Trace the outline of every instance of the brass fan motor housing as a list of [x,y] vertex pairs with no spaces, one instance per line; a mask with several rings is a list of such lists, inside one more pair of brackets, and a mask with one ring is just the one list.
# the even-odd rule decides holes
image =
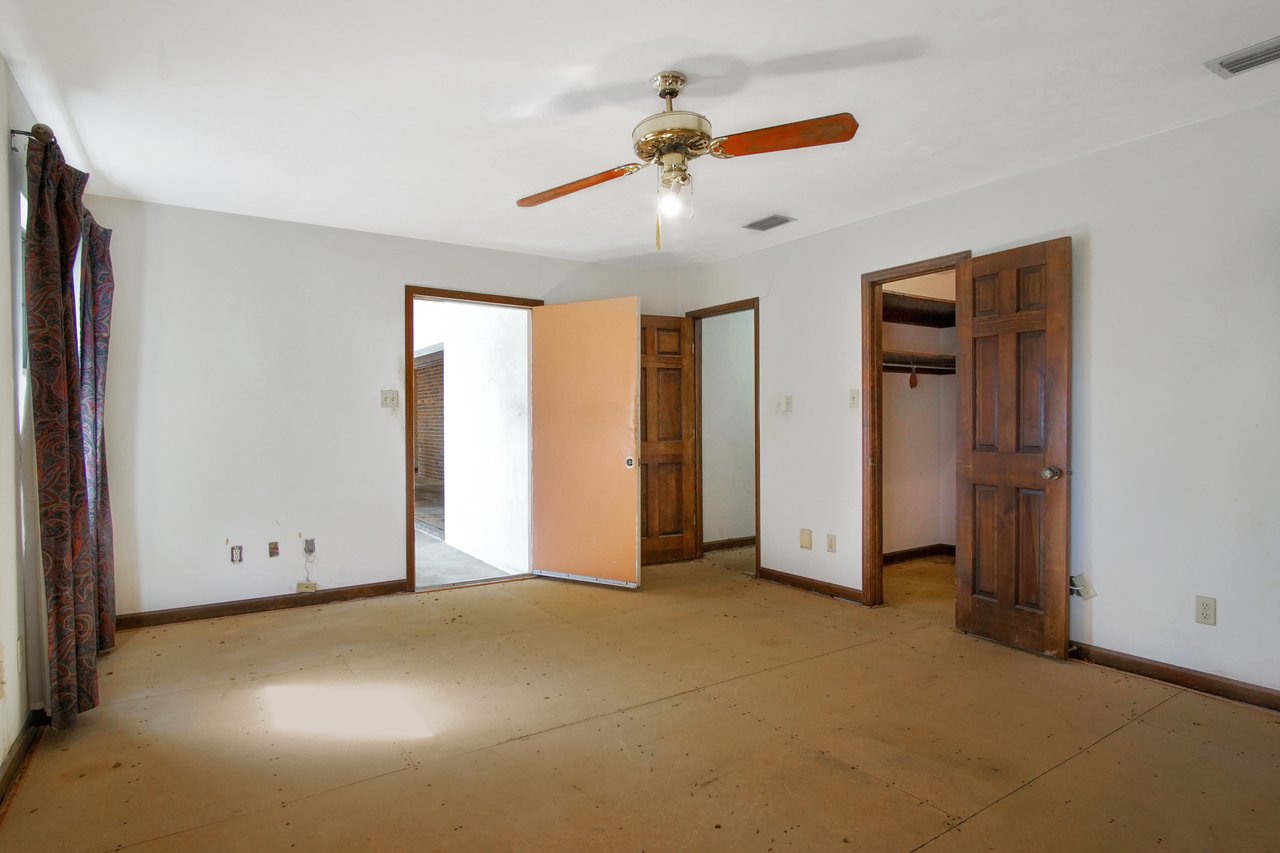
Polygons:
[[663,154],[678,150],[690,159],[706,154],[710,151],[713,140],[711,122],[700,114],[686,111],[666,111],[649,116],[636,125],[632,135],[634,150],[638,158],[647,163],[653,162]]

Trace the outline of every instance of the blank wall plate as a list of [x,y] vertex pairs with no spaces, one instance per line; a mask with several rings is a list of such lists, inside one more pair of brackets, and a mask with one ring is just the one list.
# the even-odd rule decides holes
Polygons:
[[803,549],[812,549],[813,545],[812,540],[812,530],[808,529],[801,529],[800,534],[800,547]]
[[1195,622],[1199,624],[1212,625],[1216,625],[1216,599],[1211,597],[1201,596],[1196,596]]

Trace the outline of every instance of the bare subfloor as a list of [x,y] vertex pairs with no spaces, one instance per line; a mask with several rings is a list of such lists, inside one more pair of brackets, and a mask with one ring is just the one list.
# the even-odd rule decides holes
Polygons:
[[1280,850],[1280,716],[1084,664],[1044,660],[959,634],[926,595],[873,610],[743,576],[751,551],[718,553],[699,563],[646,568],[641,592],[538,579],[376,599],[126,632],[103,664],[103,707],[85,715],[75,730],[45,735],[0,830],[2,850],[274,851],[891,850]]

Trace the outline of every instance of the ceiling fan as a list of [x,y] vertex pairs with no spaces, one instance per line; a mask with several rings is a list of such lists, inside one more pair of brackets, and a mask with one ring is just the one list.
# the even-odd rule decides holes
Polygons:
[[672,103],[687,83],[687,76],[677,71],[663,71],[653,76],[649,82],[666,104],[666,110],[641,120],[632,133],[634,150],[641,162],[627,164],[520,199],[516,204],[521,207],[533,207],[638,171],[649,165],[659,166],[659,247],[662,214],[674,215],[687,210],[692,178],[688,168],[689,161],[706,154],[721,159],[851,141],[859,126],[851,114],[844,113],[714,138],[709,120],[699,113],[673,110]]

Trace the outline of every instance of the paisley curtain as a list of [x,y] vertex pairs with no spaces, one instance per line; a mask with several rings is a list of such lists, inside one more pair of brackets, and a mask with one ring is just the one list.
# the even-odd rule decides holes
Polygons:
[[[41,552],[47,613],[51,708],[46,709],[57,729],[73,724],[78,713],[98,706],[97,656],[102,638],[100,611],[114,606],[110,600],[100,601],[100,593],[111,594],[112,579],[99,579],[99,542],[110,543],[109,514],[104,538],[92,532],[86,473],[86,449],[93,448],[98,508],[105,493],[105,470],[98,461],[100,403],[95,392],[102,387],[96,357],[101,301],[94,310],[94,435],[86,437],[82,423],[80,352],[77,339],[73,268],[80,242],[84,213],[82,197],[88,175],[67,165],[56,141],[32,140],[27,151],[29,213],[26,234],[25,288],[30,379],[34,425]],[[104,235],[98,234],[101,255],[87,258],[88,275],[111,277]],[[89,289],[104,292],[109,323],[110,288],[95,284]],[[109,641],[114,632],[113,617],[105,638]],[[105,369],[105,337],[101,365]]]
[[114,277],[110,254],[111,231],[99,225],[86,210],[82,219],[80,310],[81,333],[80,354],[80,400],[90,545],[92,550],[96,595],[98,649],[113,648],[115,639],[115,603],[113,535],[104,438],[104,417],[106,370],[114,288]]

